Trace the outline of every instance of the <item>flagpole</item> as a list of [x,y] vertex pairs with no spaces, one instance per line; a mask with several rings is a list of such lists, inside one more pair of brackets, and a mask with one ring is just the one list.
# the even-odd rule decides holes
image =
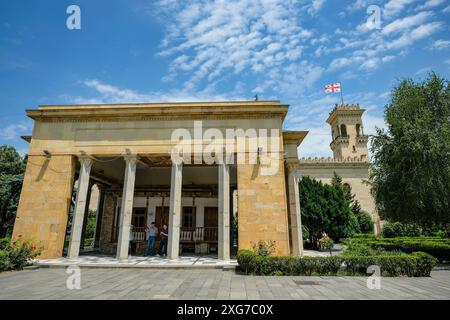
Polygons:
[[342,107],[344,105],[343,94],[342,86],[342,82],[340,82],[340,89],[341,99]]

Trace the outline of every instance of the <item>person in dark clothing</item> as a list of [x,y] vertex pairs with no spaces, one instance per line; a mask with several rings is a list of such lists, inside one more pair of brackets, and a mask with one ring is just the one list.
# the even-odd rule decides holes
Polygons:
[[156,254],[155,253],[155,244],[158,233],[158,228],[155,226],[155,222],[153,222],[146,228],[147,238],[147,246],[145,255],[147,256]]
[[160,232],[160,242],[159,246],[158,255],[162,256],[162,255],[166,256],[167,255],[167,251],[168,233],[169,233],[167,225],[163,225],[163,227]]

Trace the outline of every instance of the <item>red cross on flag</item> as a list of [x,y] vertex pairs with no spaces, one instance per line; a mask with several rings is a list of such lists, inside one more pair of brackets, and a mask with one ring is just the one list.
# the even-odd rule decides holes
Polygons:
[[325,86],[325,92],[330,93],[336,93],[341,92],[341,84],[339,83],[333,83],[335,84],[330,84]]

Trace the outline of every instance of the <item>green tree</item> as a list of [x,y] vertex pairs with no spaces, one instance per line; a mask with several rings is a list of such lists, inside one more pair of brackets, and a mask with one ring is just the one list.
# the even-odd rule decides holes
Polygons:
[[373,222],[371,217],[367,212],[363,211],[358,200],[354,200],[354,201],[351,205],[351,209],[358,222],[360,232],[365,233],[373,233],[374,231],[374,222]]
[[373,189],[381,217],[386,220],[426,224],[439,223],[450,223],[450,83],[432,72],[425,81],[418,83],[411,80],[402,80],[392,91],[392,99],[385,109],[385,118],[387,125],[387,130],[377,129],[376,133],[372,138],[373,167],[372,172]]
[[333,240],[339,240],[340,238],[349,236],[355,232],[359,232],[357,221],[352,213],[348,202],[345,197],[343,190],[332,185],[324,184],[320,181],[315,180],[308,177],[303,177],[299,184],[302,219],[302,224],[304,224],[309,232],[310,242],[310,246],[317,247],[317,242],[323,232],[327,233]]
[[25,162],[16,151],[14,147],[4,145],[0,147],[0,238],[11,235],[12,231],[22,186],[23,176],[25,169]]
[[363,211],[358,200],[355,199],[355,194],[352,193],[351,185],[343,182],[342,178],[334,172],[334,175],[332,181],[332,185],[339,189],[341,189],[344,194],[345,199],[347,200],[351,209],[353,216],[350,220],[354,229],[356,232],[369,233],[373,233],[374,224],[370,216],[367,212]]

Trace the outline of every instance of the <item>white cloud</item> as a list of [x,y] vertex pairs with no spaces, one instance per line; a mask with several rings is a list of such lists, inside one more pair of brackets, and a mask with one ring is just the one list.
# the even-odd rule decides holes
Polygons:
[[[189,88],[198,88],[203,81],[219,81],[230,74],[239,74],[246,72],[256,74],[267,73],[278,73],[280,67],[297,63],[301,66],[300,61],[305,43],[313,37],[313,32],[302,27],[299,18],[303,9],[294,1],[273,0],[267,1],[259,0],[223,1],[225,0],[202,1],[187,0],[174,5],[170,2],[170,13],[174,18],[165,22],[167,29],[167,34],[162,44],[160,55],[174,57],[170,66],[170,74],[166,79],[179,79],[179,74],[190,77],[185,84]],[[320,9],[324,1],[312,1],[309,8],[314,11]],[[161,7],[166,1],[159,3]]]
[[31,122],[23,122],[21,123],[15,124],[11,124],[1,129],[0,130],[0,138],[7,140],[19,140],[21,135],[31,134],[31,132],[33,127]]
[[415,2],[417,0],[390,0],[384,5],[383,14],[385,18],[389,19],[396,16],[401,12],[403,12],[407,7],[409,5]]
[[450,40],[435,40],[431,46],[431,49],[440,50],[446,49],[446,48],[450,47]]
[[441,11],[444,13],[449,13],[450,11],[450,5],[449,5]]
[[167,102],[181,102],[212,101],[247,100],[252,97],[244,97],[233,92],[221,94],[215,92],[210,88],[201,91],[179,90],[170,90],[166,92],[157,92],[141,93],[134,90],[119,87],[102,82],[96,79],[84,80],[83,84],[88,87],[94,89],[97,94],[96,96],[90,98],[64,95],[60,97],[64,99],[69,103],[80,104],[122,103],[144,103]]
[[307,11],[310,15],[314,15],[319,12],[322,8],[326,0],[312,0],[312,1],[307,10]]
[[417,7],[416,10],[416,11],[420,11],[421,10],[433,8],[438,6],[444,3],[447,0],[429,0],[424,3],[424,4]]
[[329,125],[325,121],[321,126],[313,127],[308,128],[309,132],[299,147],[298,150],[299,157],[332,157],[332,152],[329,146],[331,139],[331,133]]
[[366,10],[370,5],[378,4],[383,0],[356,0],[356,1],[346,7],[346,11],[350,12],[350,13],[358,10],[362,10],[362,9]]
[[432,17],[432,12],[421,12],[413,16],[409,16],[401,19],[398,19],[385,26],[382,30],[382,33],[386,35],[404,30],[418,25],[422,23],[431,17]]
[[397,39],[387,44],[387,49],[397,49],[405,47],[410,45],[416,41],[424,38],[429,36],[438,30],[442,27],[442,22],[432,22],[430,23],[424,24],[407,33],[405,33]]

